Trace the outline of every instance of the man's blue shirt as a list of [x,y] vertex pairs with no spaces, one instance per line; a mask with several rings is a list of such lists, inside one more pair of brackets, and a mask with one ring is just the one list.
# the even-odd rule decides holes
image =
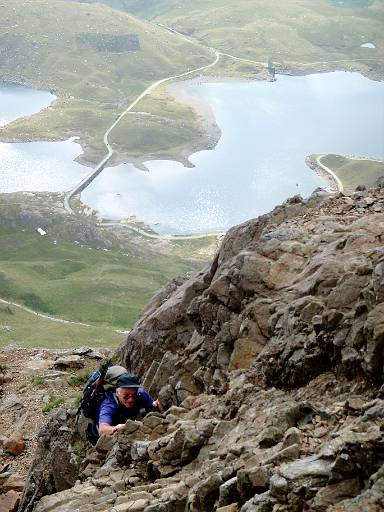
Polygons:
[[113,426],[119,424],[124,423],[129,419],[135,419],[143,408],[146,412],[150,412],[153,408],[152,404],[154,400],[143,388],[139,388],[138,395],[135,404],[132,408],[128,408],[119,403],[115,395],[107,392],[106,395],[100,406],[98,423],[106,423]]

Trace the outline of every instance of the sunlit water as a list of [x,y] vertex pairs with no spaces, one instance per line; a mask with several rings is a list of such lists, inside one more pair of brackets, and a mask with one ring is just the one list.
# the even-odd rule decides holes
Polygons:
[[[64,191],[73,187],[91,170],[73,161],[81,152],[81,147],[72,141],[57,142],[0,143],[0,192],[31,191]],[[0,88],[0,127],[22,116],[29,116],[49,106],[56,96],[44,91],[37,91],[23,86],[3,84]]]
[[100,212],[104,218],[115,219],[135,215],[149,224],[158,232],[178,234],[221,230],[266,212],[290,196],[299,193],[305,197],[325,182],[305,165],[305,156],[314,153],[340,153],[380,158],[384,156],[384,83],[371,81],[356,73],[335,72],[297,77],[279,76],[277,82],[210,83],[189,87],[189,92],[202,98],[210,104],[223,134],[215,150],[195,153],[190,159],[196,167],[191,169],[171,161],[152,161],[147,163],[150,172],[139,171],[129,164],[107,169],[82,193],[82,200]]
[[[318,186],[324,186],[324,182],[305,165],[304,156],[313,153],[338,153],[380,158],[384,157],[384,83],[371,81],[355,73],[336,72],[299,77],[279,76],[276,82],[213,83],[190,87],[190,93],[198,96],[211,105],[223,135],[214,151],[197,152],[190,158],[196,167],[191,169],[171,161],[154,161],[147,163],[150,172],[139,171],[129,164],[107,169],[82,193],[82,200],[99,211],[105,218],[118,219],[134,215],[151,225],[160,233],[190,233],[220,230],[266,212],[297,192],[306,197]],[[23,190],[58,191],[72,189],[90,170],[72,160],[81,153],[80,145],[70,141],[63,142],[0,143],[0,193]],[[18,103],[26,108],[30,103],[23,90]],[[0,96],[0,112],[5,112],[5,107],[4,96]],[[38,110],[48,105],[52,98],[47,96],[46,105],[39,105]],[[16,87],[13,94],[21,93]]]
[[56,97],[50,92],[34,90],[23,86],[10,84],[0,84],[0,127],[22,116],[29,116],[47,107]]
[[81,152],[81,146],[69,140],[61,142],[0,143],[0,192],[33,191],[45,191],[50,192],[71,190],[83,177],[90,173],[90,169],[73,161]]

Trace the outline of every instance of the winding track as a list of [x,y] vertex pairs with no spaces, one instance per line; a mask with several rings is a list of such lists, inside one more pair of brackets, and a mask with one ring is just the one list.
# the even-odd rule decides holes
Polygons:
[[65,195],[64,202],[64,207],[69,214],[74,214],[69,202],[72,197],[83,190],[98,176],[112,156],[114,152],[109,142],[108,137],[111,132],[126,114],[130,112],[135,107],[138,102],[150,93],[161,84],[165,83],[165,82],[180,78],[185,77],[194,73],[208,69],[216,65],[220,57],[220,55],[215,49],[211,48],[211,51],[215,54],[215,58],[213,62],[205,66],[199,67],[181,74],[175,75],[156,81],[142,92],[124,111],[106,131],[103,140],[108,152],[106,156],[89,175],[82,180],[79,184]]
[[341,181],[335,173],[321,162],[321,158],[325,156],[326,155],[317,155],[316,160],[316,162],[320,168],[324,170],[326,173],[330,174],[333,179],[335,182],[339,192],[343,192],[344,188],[342,183]]
[[22,305],[2,299],[0,299],[0,303],[3,304],[10,305],[21,309],[38,317],[52,321],[57,323],[77,325],[85,327],[92,327],[92,325],[84,323],[67,320],[61,318],[53,317],[49,315],[43,314],[35,311]]

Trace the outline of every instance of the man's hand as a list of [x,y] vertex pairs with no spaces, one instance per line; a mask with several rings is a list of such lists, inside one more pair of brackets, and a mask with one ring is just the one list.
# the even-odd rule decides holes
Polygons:
[[98,428],[100,436],[104,435],[109,436],[113,435],[116,432],[123,429],[125,426],[125,424],[120,424],[113,426],[110,425],[106,423],[101,423]]
[[155,400],[152,404],[153,408],[155,408],[159,410],[161,412],[163,412],[163,408],[160,402],[159,403],[159,399]]
[[124,429],[125,425],[126,424],[119,424],[113,427],[114,428],[114,432],[119,431]]

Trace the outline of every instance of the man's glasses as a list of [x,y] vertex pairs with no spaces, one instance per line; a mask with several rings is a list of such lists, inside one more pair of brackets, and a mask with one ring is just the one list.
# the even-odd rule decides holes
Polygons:
[[125,400],[130,398],[135,399],[136,399],[138,395],[137,393],[133,393],[121,394],[119,392],[118,396],[122,399]]

